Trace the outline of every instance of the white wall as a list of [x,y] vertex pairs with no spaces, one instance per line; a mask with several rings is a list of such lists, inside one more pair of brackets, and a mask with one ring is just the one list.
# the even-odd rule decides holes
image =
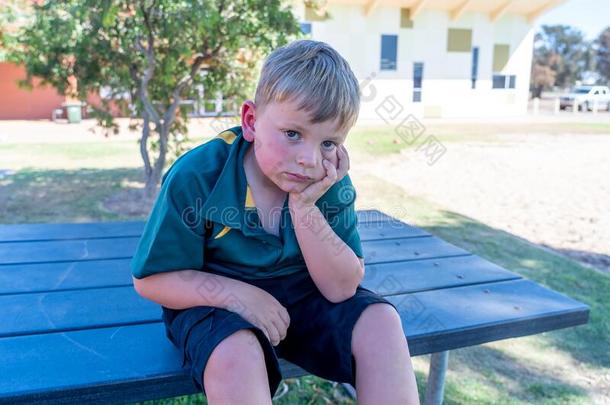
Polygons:
[[[493,24],[485,13],[466,12],[456,21],[451,21],[447,12],[424,9],[416,18],[412,29],[400,28],[400,8],[390,6],[379,6],[369,16],[365,16],[361,6],[334,4],[327,8],[332,18],[323,22],[312,22],[312,38],[329,43],[347,59],[359,80],[373,77],[368,87],[363,89],[364,98],[360,116],[361,120],[379,120],[379,105],[389,97],[398,102],[405,112],[413,113],[417,116],[441,114],[445,117],[518,115],[526,113],[529,85],[533,40],[533,30],[524,17],[506,14]],[[471,89],[471,52],[447,52],[447,33],[449,28],[463,28],[472,29],[472,46],[479,46],[479,63],[476,89]],[[515,89],[492,89],[492,66],[493,48],[495,43],[510,44],[510,59],[501,74],[517,75]],[[381,34],[398,35],[397,71],[380,71]],[[413,62],[424,62],[422,103],[412,103]],[[304,10],[302,6],[295,6],[295,14],[303,21]],[[376,96],[372,98],[370,85],[376,89]]]

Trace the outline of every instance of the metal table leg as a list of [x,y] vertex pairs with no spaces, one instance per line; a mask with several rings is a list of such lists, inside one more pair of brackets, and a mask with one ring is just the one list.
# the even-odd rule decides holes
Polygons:
[[444,352],[432,353],[431,358],[424,405],[442,405],[443,401],[445,376],[447,368],[449,351],[442,351]]

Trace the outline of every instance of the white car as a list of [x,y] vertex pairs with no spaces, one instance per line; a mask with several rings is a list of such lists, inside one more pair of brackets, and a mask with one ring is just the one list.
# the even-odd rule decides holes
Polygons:
[[606,109],[606,110],[610,111],[610,89],[606,86],[576,86],[571,92],[560,97],[560,109],[564,109],[568,107],[572,108],[575,100],[578,104],[579,110],[592,110],[596,102],[598,110]]

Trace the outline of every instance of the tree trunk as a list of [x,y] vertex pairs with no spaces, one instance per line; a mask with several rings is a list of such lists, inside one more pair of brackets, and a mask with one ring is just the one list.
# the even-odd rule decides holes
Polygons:
[[[168,122],[163,122],[158,133],[159,139],[159,150],[156,159],[152,165],[148,159],[148,152],[144,144],[144,151],[142,151],[142,141],[141,144],[141,150],[142,156],[145,162],[145,174],[146,178],[145,187],[145,197],[149,199],[153,199],[156,197],[161,179],[163,170],[165,165],[168,146],[169,132],[174,120],[169,118]],[[148,114],[144,114],[145,120],[145,124],[143,130],[143,135],[142,139],[145,139],[144,133],[150,131],[149,122],[146,118]]]
[[145,195],[144,195],[147,199],[152,200],[156,198],[158,190],[158,185],[160,181],[161,177],[161,173],[153,170],[150,175],[146,175],[145,190],[144,188]]

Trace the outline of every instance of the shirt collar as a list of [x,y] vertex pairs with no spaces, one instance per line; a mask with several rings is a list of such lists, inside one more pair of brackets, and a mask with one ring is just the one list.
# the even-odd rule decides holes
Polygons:
[[[245,154],[251,145],[243,136],[241,127],[237,126],[216,136],[231,145],[227,159],[214,187],[202,207],[202,216],[211,221],[223,224],[228,227],[241,230],[244,235],[251,236],[266,234],[265,230],[261,226],[252,192],[248,184],[243,163]],[[220,140],[213,140],[209,142],[216,142]]]

